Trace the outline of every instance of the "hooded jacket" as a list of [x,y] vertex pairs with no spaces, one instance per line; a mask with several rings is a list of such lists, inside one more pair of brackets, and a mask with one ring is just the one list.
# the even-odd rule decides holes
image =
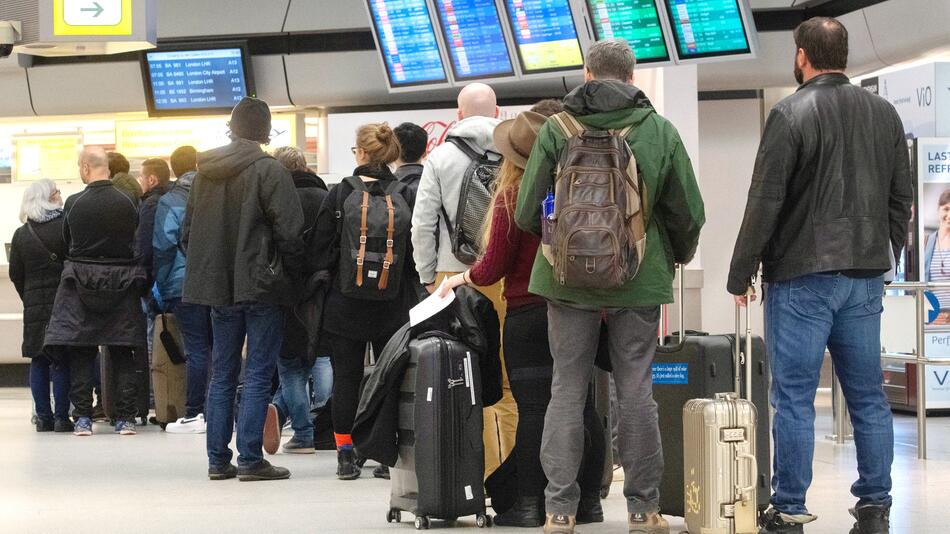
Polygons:
[[[692,259],[698,246],[700,231],[705,221],[704,206],[689,157],[677,131],[670,122],[656,113],[646,95],[636,87],[621,82],[595,80],[578,87],[564,99],[565,109],[587,127],[602,130],[621,130],[633,124],[634,128],[626,139],[636,159],[641,180],[646,190],[647,242],[644,258],[637,276],[619,288],[607,289],[586,289],[570,288],[556,283],[551,265],[539,250],[536,257],[529,287],[530,292],[552,300],[588,306],[625,308],[663,305],[673,301],[672,286],[675,263],[687,263]],[[541,203],[554,184],[556,169],[566,143],[565,135],[550,119],[542,128],[526,167],[519,192],[515,219],[518,226],[537,235],[541,234]]]
[[183,298],[186,302],[211,306],[228,306],[243,302],[284,303],[292,294],[288,273],[301,270],[303,212],[290,173],[273,158],[265,153],[257,142],[241,139],[236,139],[228,145],[199,154],[197,175],[188,200],[183,233],[186,256],[186,273]]
[[[433,150],[426,160],[418,189],[412,221],[412,242],[414,250],[414,258],[420,281],[424,284],[434,283],[437,272],[461,272],[469,267],[456,259],[452,251],[451,238],[442,214],[444,208],[454,228],[463,177],[471,161],[460,149],[451,143],[444,143]],[[470,117],[461,121],[449,130],[447,136],[464,138],[484,151],[495,151],[493,136],[494,129],[501,122],[497,119],[484,117]]]
[[158,201],[152,237],[153,259],[153,272],[158,293],[165,304],[174,299],[181,299],[185,275],[185,256],[181,246],[182,229],[189,196],[196,172],[192,171],[184,174],[176,181],[174,187]]
[[111,180],[117,189],[121,191],[131,198],[136,207],[137,207],[143,194],[141,187],[137,180],[130,175],[129,173],[121,172],[112,177]]

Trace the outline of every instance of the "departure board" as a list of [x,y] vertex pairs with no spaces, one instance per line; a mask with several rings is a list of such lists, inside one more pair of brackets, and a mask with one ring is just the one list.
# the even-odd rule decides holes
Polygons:
[[670,57],[655,0],[587,0],[591,18],[597,40],[616,39],[625,39],[634,50],[638,63],[648,63],[669,61]]
[[390,85],[392,88],[447,83],[448,80],[427,4],[425,0],[367,0],[379,49],[385,65]]
[[243,47],[229,48],[145,52],[144,72],[149,110],[153,115],[170,114],[197,114],[215,110],[223,112],[230,111],[242,98],[253,94],[253,89],[249,81],[247,64]]
[[688,59],[750,54],[750,42],[738,0],[665,0],[674,32],[677,52],[680,59]]
[[436,0],[436,5],[442,30],[452,62],[453,73],[456,80],[511,76],[514,72],[506,40],[496,4],[493,0]]
[[583,67],[583,57],[569,0],[506,0],[506,9],[517,47],[523,71],[528,74],[579,69]]

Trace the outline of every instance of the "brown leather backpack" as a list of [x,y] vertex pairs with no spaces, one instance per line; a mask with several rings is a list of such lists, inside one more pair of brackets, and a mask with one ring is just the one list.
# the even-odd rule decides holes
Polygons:
[[636,160],[626,140],[634,127],[628,127],[620,131],[590,130],[569,113],[563,112],[552,117],[553,123],[561,129],[567,139],[556,173],[554,196],[555,200],[553,219],[543,222],[553,226],[551,244],[544,249],[545,255],[553,266],[556,282],[567,287],[603,289],[620,287],[638,273],[646,247],[646,192],[638,175]]

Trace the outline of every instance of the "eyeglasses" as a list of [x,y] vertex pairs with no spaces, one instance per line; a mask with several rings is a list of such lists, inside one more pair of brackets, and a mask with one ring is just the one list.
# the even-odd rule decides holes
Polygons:
[[351,147],[351,151],[353,155],[356,155],[357,149],[357,147],[353,146],[355,147]]

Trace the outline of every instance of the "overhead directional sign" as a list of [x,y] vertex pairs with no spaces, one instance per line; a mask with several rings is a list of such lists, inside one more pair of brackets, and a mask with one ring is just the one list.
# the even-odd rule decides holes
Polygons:
[[54,36],[91,36],[131,35],[133,27],[133,0],[54,0]]

